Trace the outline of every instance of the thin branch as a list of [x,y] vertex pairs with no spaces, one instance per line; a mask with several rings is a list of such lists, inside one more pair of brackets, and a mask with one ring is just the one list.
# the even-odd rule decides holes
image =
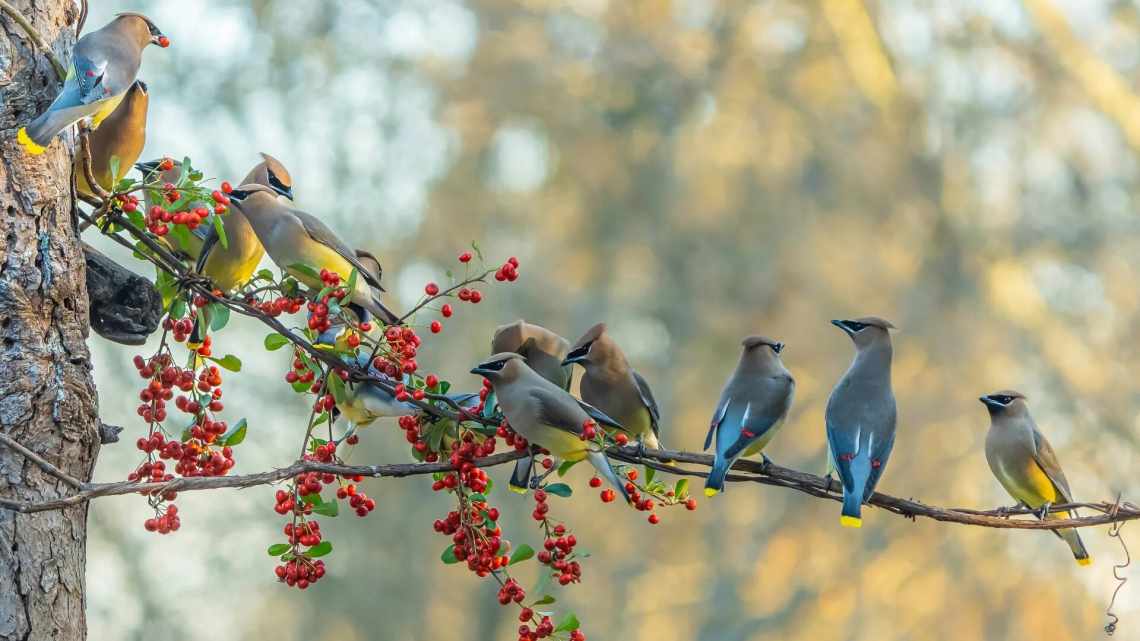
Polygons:
[[[403,477],[453,471],[450,462],[370,465],[346,465],[300,461],[288,467],[260,473],[236,476],[178,478],[169,482],[157,483],[121,482],[83,485],[77,494],[64,498],[35,503],[0,499],[0,507],[21,512],[35,512],[66,508],[98,497],[142,492],[195,491],[225,488],[242,488],[270,484],[312,471],[348,476]],[[1102,513],[1094,516],[1064,519],[1035,520],[1008,518],[1017,511],[1002,509],[984,511],[930,506],[920,502],[875,492],[867,503],[910,519],[921,516],[938,521],[993,528],[1047,530],[1087,527],[1140,519],[1140,507],[1129,503],[1107,503],[1058,504],[1051,507],[1051,512],[1066,512],[1081,506]],[[732,482],[750,482],[789,488],[815,497],[841,501],[842,487],[835,480],[771,464],[738,459],[727,479]],[[708,468],[712,466],[713,456],[673,450],[646,450],[642,453],[637,446],[613,446],[606,451],[608,456],[621,461],[647,464],[657,469],[688,476],[708,476],[706,471],[678,467],[675,463],[684,463]],[[508,463],[527,456],[526,452],[510,451],[475,460],[477,467],[490,467]]]
[[0,432],[0,442],[24,456],[25,458],[39,466],[44,471],[77,489],[82,490],[84,485],[82,482],[67,474],[54,465],[2,432]]
[[52,65],[60,81],[65,81],[67,74],[66,68],[59,60],[41,35],[21,13],[5,0],[0,0],[0,10],[8,14],[25,32],[34,45],[41,50]]
[[79,140],[80,144],[81,164],[89,189],[100,199],[105,202],[110,198],[111,194],[106,191],[98,182],[95,177],[93,171],[92,160],[89,137],[90,129],[82,121],[79,125]]

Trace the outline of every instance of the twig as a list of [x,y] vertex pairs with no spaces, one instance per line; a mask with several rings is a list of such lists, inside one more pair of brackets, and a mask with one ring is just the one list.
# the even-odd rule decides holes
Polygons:
[[79,125],[79,140],[80,144],[81,164],[88,186],[95,195],[105,203],[112,196],[98,182],[94,177],[90,147],[89,135],[90,131],[85,123],[81,122]]
[[76,32],[77,38],[81,34],[86,22],[88,15],[88,0],[81,0],[81,5],[80,14],[76,26]]
[[67,73],[66,69],[40,34],[23,15],[5,0],[0,0],[0,10],[8,14],[25,32],[34,45],[41,50],[52,65],[60,81],[65,81]]
[[66,483],[76,489],[82,490],[84,486],[82,482],[67,474],[54,465],[10,437],[6,434],[0,432],[0,442],[24,456],[25,458],[39,466],[42,470]]
[[[1122,520],[1112,524],[1109,530],[1109,536],[1117,539],[1123,550],[1125,557],[1124,563],[1113,566],[1113,575],[1117,583],[1105,613],[1110,620],[1104,628],[1106,634],[1111,637],[1116,631],[1120,620],[1113,610],[1117,596],[1129,579],[1120,573],[1130,566],[1131,562],[1130,551],[1120,532],[1125,524]],[[1119,510],[1120,495],[1111,513],[1113,515],[1117,514]]]

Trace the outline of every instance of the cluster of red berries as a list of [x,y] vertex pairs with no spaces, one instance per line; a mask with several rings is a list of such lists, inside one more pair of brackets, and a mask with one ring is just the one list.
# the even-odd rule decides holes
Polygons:
[[385,333],[385,337],[389,354],[376,357],[372,364],[379,371],[394,379],[400,380],[403,374],[410,374],[416,372],[418,368],[416,356],[422,340],[411,327],[389,326]]
[[[401,416],[398,420],[397,424],[400,429],[404,430],[407,442],[411,444],[416,451],[422,454],[425,462],[437,462],[439,459],[439,453],[430,450],[427,442],[421,430],[421,419],[416,415],[410,415],[408,416]],[[408,392],[404,391],[404,399],[406,400]]]
[[525,590],[512,578],[506,580],[498,592],[498,600],[501,605],[507,605],[512,602],[521,604],[525,600],[526,596]]
[[165,512],[156,517],[148,519],[144,522],[144,528],[149,532],[156,532],[163,535],[176,531],[180,528],[180,519],[178,515],[178,509],[176,505],[171,504],[166,507]]
[[[527,439],[515,432],[510,426],[505,419],[498,427],[496,432],[498,436],[502,437],[507,445],[513,447],[517,451],[525,451],[530,445]],[[480,396],[485,400],[485,394]],[[485,385],[484,392],[488,389]]]
[[184,318],[176,320],[167,315],[163,321],[163,329],[172,333],[173,340],[180,343],[185,341],[193,329],[193,320],[190,318]]
[[[184,226],[189,230],[193,230],[203,223],[212,214],[222,215],[226,213],[230,200],[222,191],[216,190],[210,194],[214,204],[212,208],[205,203],[197,202],[193,206],[181,211],[170,211],[160,205],[154,205],[148,210],[145,220],[148,230],[158,236],[164,236],[169,233],[171,224]],[[170,204],[177,203],[183,196],[174,183],[167,182],[162,185],[163,198]],[[123,210],[128,212],[137,210],[139,200],[130,195],[125,197],[134,199],[122,205]]]
[[366,494],[358,490],[357,485],[353,484],[349,484],[337,489],[336,495],[338,499],[343,500],[347,499],[351,508],[356,512],[357,516],[362,518],[366,516],[375,509],[376,505],[375,500],[371,498]]
[[505,281],[514,282],[518,277],[518,272],[519,262],[517,258],[512,256],[495,272],[495,279],[500,282]]
[[489,478],[485,471],[475,465],[476,459],[488,456],[496,450],[496,441],[494,437],[485,439],[481,442],[477,442],[472,432],[465,432],[459,441],[452,442],[449,461],[455,472],[449,472],[440,479],[434,482],[432,487],[433,491],[450,490],[461,485],[479,494],[486,490]]
[[305,557],[296,557],[275,567],[275,573],[279,580],[291,587],[296,587],[303,590],[315,583],[325,575],[325,565],[323,560],[312,560]]
[[586,419],[583,423],[580,438],[586,441],[593,441],[597,435],[597,423],[592,419]]
[[450,512],[445,520],[436,520],[432,527],[442,534],[451,535],[453,544],[452,550],[456,560],[466,563],[469,570],[482,578],[501,568],[505,568],[509,563],[509,557],[501,553],[504,547],[500,527],[492,520],[481,515],[491,509],[485,502],[474,502],[468,507],[466,524],[460,512],[454,511]]
[[147,361],[139,355],[134,356],[133,363],[140,377],[149,381],[140,392],[139,396],[141,403],[135,411],[149,424],[161,422],[166,419],[166,402],[173,397],[173,387],[177,386],[181,389],[188,390],[193,388],[193,373],[181,369],[173,365],[170,355],[164,353],[156,356]]
[[560,523],[552,525],[547,516],[549,509],[547,493],[541,489],[534,491],[535,509],[532,513],[532,519],[541,522],[545,532],[544,543],[544,549],[538,553],[537,557],[540,563],[548,566],[552,569],[559,584],[564,586],[581,580],[581,567],[577,561],[572,560],[573,549],[578,542],[572,533],[568,535],[565,526]]
[[115,197],[115,200],[121,210],[128,213],[137,211],[140,201],[138,197],[132,194],[120,194]]
[[310,301],[307,306],[309,312],[308,327],[313,330],[323,332],[331,328],[332,320],[329,316],[329,302],[334,299],[338,303],[348,296],[347,290],[340,286],[341,278],[339,274],[323,268],[320,273],[320,277],[325,287],[331,289],[330,293],[323,295],[319,301]]
[[293,297],[279,296],[270,298],[264,301],[258,301],[250,295],[246,299],[246,303],[257,307],[259,311],[271,317],[277,317],[284,313],[292,314],[297,313],[306,302],[305,297]]
[[323,381],[316,378],[316,373],[308,367],[299,350],[295,350],[291,369],[285,375],[284,380],[291,385],[298,382],[311,384],[310,391],[315,394],[320,392],[323,387]]
[[[529,625],[523,624],[518,629],[518,637],[519,641],[533,641],[551,636],[554,632],[554,625],[549,616],[543,616],[541,620],[532,631]],[[533,610],[525,607],[520,615],[520,621],[531,621],[534,616]],[[573,630],[568,637],[569,641],[585,641],[585,635],[578,630]],[[524,619],[522,616],[529,615]]]

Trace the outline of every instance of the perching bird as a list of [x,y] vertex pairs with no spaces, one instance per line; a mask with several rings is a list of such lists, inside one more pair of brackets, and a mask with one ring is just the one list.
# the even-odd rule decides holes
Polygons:
[[779,356],[785,344],[762,336],[750,336],[743,340],[743,350],[736,369],[726,384],[712,419],[703,449],[709,449],[715,434],[716,444],[714,463],[705,484],[705,495],[712,496],[724,489],[725,476],[737,458],[760,453],[784,423],[794,396],[795,382]]
[[[346,324],[338,319],[333,321],[329,328],[318,335],[317,344],[331,345],[342,351],[351,351],[351,347],[347,341],[349,334],[346,330]],[[354,253],[364,269],[379,282],[382,276],[382,268],[378,260],[372,253],[357,248]],[[377,341],[383,333],[383,326],[379,324],[371,324],[369,330],[363,333]],[[370,321],[371,315],[362,308],[355,308],[354,310],[360,323]],[[375,294],[377,298],[383,290],[379,289]]]
[[[1066,519],[1070,517],[1069,512],[1048,512],[1053,503],[1074,503],[1068,483],[1053,449],[1036,425],[1028,410],[1026,397],[1015,391],[1000,391],[979,398],[987,408],[991,421],[985,444],[986,458],[993,473],[1007,492],[1016,500],[1032,509],[1040,511],[1039,517],[1046,519]],[[1091,559],[1076,529],[1063,529],[1052,531],[1069,545],[1076,560],[1082,566],[1091,564]]]
[[605,323],[598,323],[587,331],[572,348],[562,365],[578,363],[586,369],[579,385],[582,399],[614,418],[623,426],[625,431],[637,438],[646,447],[660,450],[659,431],[660,411],[646,380],[632,368],[618,345],[606,332]]
[[[491,354],[513,352],[522,355],[529,366],[541,376],[563,389],[569,391],[572,378],[572,365],[563,365],[562,361],[568,356],[570,345],[566,339],[544,327],[520,320],[498,327],[495,332],[491,344]],[[517,461],[509,483],[509,489],[522,494],[526,491],[533,468],[533,456]],[[493,405],[495,401],[492,395],[485,401],[489,405]]]
[[850,367],[837,384],[829,398],[825,414],[826,430],[830,456],[842,483],[844,496],[840,523],[847,527],[861,527],[861,506],[872,494],[884,470],[894,444],[897,412],[891,384],[891,368],[892,348],[889,331],[895,327],[888,321],[873,316],[848,320],[835,320],[831,322],[849,335],[856,347],[856,355]]
[[324,286],[321,280],[299,266],[307,266],[318,271],[325,269],[336,273],[347,281],[354,268],[358,273],[355,289],[348,293],[347,302],[357,305],[388,324],[396,324],[400,318],[380,302],[374,289],[382,291],[380,283],[357,257],[355,252],[319,219],[306,212],[286,206],[277,201],[271,189],[255,184],[246,184],[232,191],[229,196],[233,205],[245,215],[271,259],[282,269],[307,286],[319,290]]
[[[202,242],[196,262],[195,271],[211,280],[216,288],[224,292],[229,292],[247,283],[252,277],[265,253],[264,249],[248,220],[238,207],[233,207],[221,217],[226,241],[224,246],[213,225],[199,225],[194,231],[202,230]],[[255,166],[246,177],[247,181],[267,187],[276,194],[291,197],[292,193],[290,176],[277,160],[263,153],[263,161]],[[201,310],[188,341],[192,347],[201,343],[210,324],[210,315],[208,308]]]
[[545,379],[528,366],[521,355],[514,353],[498,353],[470,371],[474,374],[480,375],[490,381],[497,396],[499,405],[512,428],[529,441],[550,451],[552,455],[567,461],[579,461],[587,458],[600,475],[616,488],[628,502],[630,498],[607,458],[594,443],[583,440],[580,436],[587,421],[592,420],[603,424],[616,425],[612,419],[596,409],[576,399],[565,390]]
[[169,46],[169,40],[148,17],[135,13],[120,13],[107,25],[80,38],[73,49],[70,69],[62,90],[45,112],[17,132],[17,141],[31,154],[42,154],[56,134],[85,117],[92,117],[95,128],[113,112],[136,78],[144,48],[151,43],[164,47]]
[[[336,409],[350,424],[346,436],[359,428],[365,427],[382,418],[414,415],[422,410],[410,402],[397,401],[394,395],[374,383],[359,381],[349,381],[345,383],[343,398],[336,404]],[[368,353],[355,357],[356,366],[366,367],[371,375],[390,382],[393,386],[398,382],[388,377],[372,366]],[[456,394],[447,396],[461,407],[472,408],[479,403],[479,394]]]
[[[127,174],[141,153],[145,143],[148,106],[149,101],[146,83],[137,79],[131,86],[117,107],[90,136],[90,153],[92,174],[98,184],[105,190],[110,191],[117,182]],[[90,197],[95,197],[94,191],[88,183],[83,165],[83,154],[75,154],[73,161],[73,169],[78,193]],[[112,158],[117,158],[117,173],[112,176]]]

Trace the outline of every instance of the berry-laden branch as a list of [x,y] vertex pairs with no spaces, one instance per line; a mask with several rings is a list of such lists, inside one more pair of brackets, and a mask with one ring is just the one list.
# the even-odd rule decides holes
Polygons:
[[[23,502],[0,499],[0,507],[22,512],[34,512],[63,509],[103,496],[171,491],[180,492],[249,487],[271,484],[309,472],[344,476],[383,477],[398,478],[447,472],[453,469],[449,462],[366,465],[349,465],[302,461],[288,467],[254,474],[207,478],[180,478],[164,483],[121,482],[84,484],[78,493],[64,498],[42,502]],[[1038,514],[1025,508],[1001,508],[985,510],[931,506],[918,501],[876,492],[867,503],[906,518],[924,517],[948,523],[1005,529],[1050,530],[1089,527],[1140,519],[1140,507],[1130,502],[1087,502],[1052,505],[1050,512],[1067,512],[1077,508],[1101,512],[1092,516],[1047,521],[1011,518]],[[814,497],[842,501],[842,487],[836,480],[775,465],[739,459],[725,480],[736,483],[756,483],[793,489]],[[643,455],[637,446],[613,446],[605,452],[614,459],[639,464],[682,476],[704,477],[708,474],[702,469],[684,468],[660,461],[673,461],[707,468],[712,466],[712,456],[693,452],[645,449]],[[512,451],[477,459],[473,465],[480,468],[499,466],[526,457],[526,452]],[[0,442],[10,447],[10,438],[4,437]]]

